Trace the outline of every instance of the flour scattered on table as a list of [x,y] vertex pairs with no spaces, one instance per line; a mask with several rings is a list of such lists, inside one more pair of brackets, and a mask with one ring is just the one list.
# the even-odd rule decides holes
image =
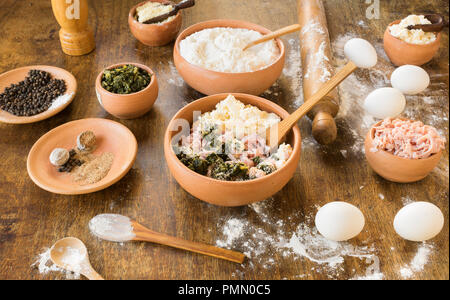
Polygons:
[[[372,275],[378,273],[377,277],[382,278],[379,268],[379,261],[375,251],[375,247],[366,242],[361,242],[357,245],[347,242],[336,242],[330,241],[321,236],[315,228],[312,213],[305,216],[298,213],[293,213],[285,219],[281,220],[276,217],[279,206],[274,199],[271,198],[262,202],[249,205],[247,216],[255,215],[257,219],[245,217],[240,218],[236,217],[225,219],[219,222],[218,228],[222,235],[216,242],[216,246],[242,251],[248,259],[232,276],[238,278],[242,277],[246,270],[251,269],[257,270],[259,268],[270,269],[276,265],[288,264],[298,260],[307,260],[317,265],[311,271],[327,273],[328,278],[336,278],[345,272],[345,260],[350,259],[358,259],[363,267],[368,266],[363,276]],[[311,274],[302,273],[294,275],[298,278],[306,277]],[[374,269],[373,265],[378,263],[378,267]],[[315,207],[311,210],[315,213]],[[375,271],[371,270],[371,266]]]
[[434,248],[434,246],[425,242],[419,244],[418,249],[410,264],[407,265],[401,268],[399,272],[402,278],[404,279],[408,279],[414,276],[415,273],[423,271],[424,267],[428,262],[429,257],[431,253]]
[[78,273],[68,271],[60,268],[51,261],[50,257],[50,253],[51,249],[50,248],[46,248],[42,253],[37,256],[36,261],[30,266],[33,268],[37,268],[40,274],[45,275],[46,275],[52,272],[56,272],[60,273],[64,275],[66,279],[80,279],[80,274]]
[[298,40],[294,39],[291,39],[288,41],[289,45],[289,49],[287,57],[286,55],[287,60],[283,73],[289,81],[289,90],[293,96],[292,108],[298,108],[303,102],[302,79],[302,72],[301,63],[300,48]]

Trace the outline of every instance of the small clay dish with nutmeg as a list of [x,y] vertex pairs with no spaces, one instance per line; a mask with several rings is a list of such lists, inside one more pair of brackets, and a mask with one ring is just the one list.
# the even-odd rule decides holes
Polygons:
[[130,10],[128,18],[128,23],[131,31],[134,37],[142,43],[148,46],[163,46],[168,44],[174,40],[179,32],[181,28],[182,24],[182,14],[180,10],[173,19],[163,22],[153,24],[149,24],[141,23],[136,19],[136,8],[148,2],[157,2],[165,4],[171,2],[166,0],[152,0],[142,2],[136,5]]
[[[137,63],[130,63],[126,62],[124,63],[115,64],[108,67],[99,74],[96,80],[95,85],[96,92],[99,103],[107,112],[116,117],[122,119],[131,119],[139,117],[150,111],[158,96],[159,89],[157,79],[155,73],[147,66]],[[126,65],[130,65],[135,66],[147,72],[151,76],[150,83],[143,89],[137,92],[126,94],[114,93],[109,91],[102,87],[102,77],[106,69],[107,70],[112,70]]]
[[438,164],[442,155],[442,150],[426,158],[412,159],[400,157],[383,150],[378,150],[376,153],[371,150],[373,148],[375,133],[375,127],[379,126],[382,121],[381,121],[372,126],[365,139],[365,155],[369,164],[376,173],[387,180],[399,183],[409,183],[418,181],[424,179]]
[[389,27],[393,25],[401,22],[401,20],[397,20],[389,24],[384,34],[384,40],[383,38],[385,52],[393,64],[397,66],[408,65],[415,65],[420,66],[427,63],[432,60],[432,59],[439,49],[440,45],[441,37],[441,32],[434,33],[436,34],[436,40],[430,43],[424,44],[416,44],[408,43],[395,37],[391,35]]
[[[29,152],[27,160],[27,168],[29,176],[36,185],[45,190],[53,193],[69,195],[85,194],[102,190],[114,184],[127,174],[131,168],[136,158],[138,147],[136,139],[133,133],[125,126],[117,122],[110,120],[98,118],[90,118],[72,121],[59,126],[51,130],[38,139]],[[77,136],[84,132],[93,132],[95,135],[95,148],[91,153],[97,157],[103,154],[111,155],[112,159],[111,165],[105,176],[95,183],[85,184],[81,184],[74,179],[73,173],[67,172],[60,172],[51,162],[49,157],[53,150],[57,148],[69,151],[77,148]],[[93,167],[86,172],[94,172]]]

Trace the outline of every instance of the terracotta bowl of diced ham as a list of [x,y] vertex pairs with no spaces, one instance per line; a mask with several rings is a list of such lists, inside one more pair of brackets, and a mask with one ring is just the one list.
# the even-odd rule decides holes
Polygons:
[[383,122],[381,121],[372,126],[366,137],[365,144],[365,155],[368,162],[372,169],[380,176],[389,181],[400,183],[409,183],[419,181],[425,178],[438,164],[442,155],[442,150],[426,158],[412,159],[400,157],[383,150],[373,151],[374,146],[375,128]]
[[[286,143],[290,144],[293,150],[291,155],[284,166],[272,173],[263,177],[245,181],[223,181],[204,176],[191,170],[182,163],[177,157],[173,149],[172,139],[181,134],[182,127],[193,123],[193,113],[196,112],[206,113],[215,109],[216,104],[225,99],[230,93],[226,93],[204,97],[189,104],[176,113],[170,122],[166,131],[164,141],[164,148],[165,158],[171,174],[183,189],[195,197],[201,200],[215,205],[224,206],[242,206],[264,200],[272,196],[282,189],[292,178],[299,163],[301,148],[301,141],[300,130],[296,124],[287,136]],[[238,100],[245,104],[249,104],[255,106],[264,111],[277,114],[282,119],[288,117],[289,113],[276,104],[268,100],[252,95],[235,93],[231,93]]]

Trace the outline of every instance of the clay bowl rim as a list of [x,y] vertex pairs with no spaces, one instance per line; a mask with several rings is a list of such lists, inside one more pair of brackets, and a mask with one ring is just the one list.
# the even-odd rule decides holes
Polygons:
[[141,6],[148,2],[171,3],[170,2],[172,1],[162,1],[162,2],[150,0],[146,0],[139,3],[135,5],[130,9],[128,17],[132,22],[133,25],[137,25],[147,27],[151,27],[155,26],[157,27],[164,26],[170,24],[174,22],[181,17],[181,10],[179,10],[173,19],[169,21],[162,23],[145,24],[140,22],[135,19],[136,11],[137,7]]
[[[277,104],[271,101],[261,97],[243,93],[221,93],[203,97],[192,102],[180,109],[172,118],[169,123],[164,136],[164,148],[167,147],[170,149],[168,155],[171,155],[175,160],[177,165],[182,167],[186,171],[200,180],[205,180],[231,186],[237,186],[245,184],[262,182],[276,177],[277,175],[283,168],[279,169],[272,173],[263,177],[244,181],[228,181],[211,178],[191,170],[187,167],[177,158],[169,139],[171,125],[179,116],[182,112],[187,111],[198,102],[203,101],[207,101],[211,98],[221,96],[223,101],[228,95],[232,95],[241,102],[240,97],[244,97],[257,98],[257,100],[275,107],[280,110],[288,116],[289,114],[286,110]],[[284,168],[287,164],[291,163],[294,158],[294,152],[298,151],[301,154],[302,139],[300,130],[297,124],[290,131],[293,135],[294,145],[291,145],[293,151],[289,158],[286,162]],[[273,112],[282,119],[284,119],[275,112]],[[257,105],[253,105],[260,109]],[[220,99],[216,104],[220,102]]]
[[[0,116],[0,123],[11,124],[28,124],[38,122],[50,118],[54,116],[62,111],[71,104],[75,97],[77,93],[78,86],[77,81],[75,77],[72,73],[65,69],[59,67],[47,65],[32,65],[30,66],[26,66],[13,69],[0,74],[0,80],[9,76],[10,74],[24,70],[31,70],[33,69],[45,71],[49,73],[54,77],[54,75],[50,69],[57,69],[64,73],[66,77],[58,79],[64,79],[67,86],[67,81],[70,81],[73,86],[73,91],[67,91],[67,89],[64,95],[68,95],[68,92],[73,93],[69,100],[65,103],[56,108],[52,110],[47,110],[40,113],[36,115],[30,116],[16,116],[4,110],[0,109],[0,111],[7,114],[6,118]],[[26,75],[25,76],[22,80],[25,79]]]
[[397,24],[401,22],[400,18],[399,20],[392,21],[387,27],[385,33],[395,40],[396,40],[401,43],[400,44],[411,47],[424,48],[431,47],[431,46],[436,44],[440,44],[441,38],[441,32],[439,32],[435,33],[436,37],[435,41],[434,41],[430,43],[422,44],[417,44],[409,43],[398,38],[392,35],[389,29],[389,27],[395,24]]
[[[98,75],[96,79],[96,87],[97,87],[103,92],[107,95],[112,96],[118,96],[122,98],[122,99],[127,98],[133,97],[137,95],[145,93],[149,89],[153,88],[154,84],[156,81],[156,75],[151,68],[145,65],[138,63],[124,62],[126,63],[119,63],[111,65],[103,69]],[[104,73],[104,71],[110,69],[119,67],[125,65],[132,65],[140,68],[145,70],[146,71],[150,74],[151,74],[151,80],[149,84],[143,89],[137,92],[136,92],[129,94],[118,94],[110,92],[103,88],[101,84],[101,78]]]
[[[122,179],[131,169],[136,161],[138,149],[138,145],[136,137],[130,129],[124,125],[116,121],[102,118],[86,118],[84,119],[80,119],[67,122],[51,129],[41,136],[39,138],[32,146],[27,155],[27,172],[32,181],[40,188],[51,193],[63,195],[81,195],[101,191],[113,185]],[[59,187],[49,186],[48,184],[40,182],[38,177],[31,171],[32,157],[37,150],[42,140],[44,140],[61,128],[70,126],[75,122],[82,122],[91,121],[91,120],[109,123],[114,123],[125,130],[134,142],[133,145],[134,150],[131,158],[127,163],[127,167],[123,169],[108,181],[101,183],[103,179],[98,182],[84,186],[80,186],[76,189],[66,189]]]
[[[195,33],[205,29],[215,28],[217,27],[226,28],[231,27],[223,24],[233,22],[239,23],[243,26],[235,27],[230,28],[238,28],[252,30],[256,31],[264,35],[272,33],[272,31],[260,25],[246,21],[241,20],[229,19],[214,19],[210,20],[197,23],[190,26],[185,29],[180,33],[175,41],[174,48],[174,55],[176,54],[182,61],[190,65],[190,67],[197,71],[208,72],[215,75],[221,76],[226,75],[230,76],[247,75],[254,74],[259,72],[263,72],[280,62],[285,55],[285,46],[283,42],[280,38],[276,38],[275,40],[280,51],[278,58],[272,63],[259,70],[248,72],[224,72],[216,71],[208,69],[192,64],[185,59],[181,54],[179,48],[180,42],[189,36]],[[187,32],[194,29],[196,30],[188,35]],[[250,26],[258,27],[255,29],[249,29]],[[197,29],[197,27],[201,27],[203,25],[207,25],[206,27]]]
[[[397,159],[401,161],[408,162],[415,161],[413,162],[419,161],[424,162],[433,158],[437,155],[441,155],[443,150],[442,149],[438,152],[433,154],[426,158],[415,159],[411,158],[406,158],[395,155],[384,150],[377,149],[379,150],[377,152],[373,152],[374,155],[377,155],[379,153],[383,153],[388,157],[393,159]],[[374,135],[375,131],[375,127],[381,124],[384,120],[382,120],[371,126],[368,136],[369,140],[370,138],[371,146],[373,143]],[[406,121],[410,121],[414,122],[415,121],[407,118],[397,118]],[[366,152],[366,156],[368,155]]]

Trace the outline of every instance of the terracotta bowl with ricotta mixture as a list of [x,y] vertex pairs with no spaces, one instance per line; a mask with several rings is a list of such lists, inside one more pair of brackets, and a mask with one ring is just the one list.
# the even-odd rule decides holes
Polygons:
[[426,158],[414,159],[406,158],[395,155],[383,150],[380,150],[376,152],[372,151],[374,146],[375,128],[383,122],[381,121],[372,126],[365,139],[365,155],[369,164],[376,173],[387,180],[399,183],[409,183],[418,181],[424,179],[438,164],[442,155],[442,150]]
[[[182,24],[182,14],[180,10],[173,19],[163,22],[156,24],[146,24],[138,22],[135,18],[136,12],[136,8],[150,1],[145,1],[136,5],[130,10],[128,18],[128,23],[131,31],[134,37],[142,43],[148,46],[163,46],[168,44],[174,40],[179,32],[181,28]],[[153,0],[150,2],[155,2],[166,3],[170,1],[165,0]]]
[[[301,139],[300,130],[296,124],[287,137],[286,143],[290,144],[292,148],[292,153],[284,166],[269,175],[259,178],[243,181],[224,181],[211,178],[200,174],[193,171],[184,165],[178,158],[173,150],[172,139],[176,135],[182,134],[178,126],[181,119],[193,124],[193,112],[201,112],[202,114],[214,110],[216,105],[227,97],[230,93],[214,95],[202,98],[189,104],[176,113],[170,122],[165,134],[164,143],[164,148],[165,158],[171,174],[184,190],[201,200],[215,205],[224,206],[241,206],[264,200],[272,196],[282,189],[292,178],[299,163],[301,150]],[[255,106],[261,110],[278,115],[281,119],[286,118],[289,114],[282,108],[276,104],[268,100],[255,96],[246,94],[232,93],[235,98],[243,103]]]
[[397,66],[408,65],[415,65],[420,66],[427,63],[432,60],[432,59],[439,49],[440,45],[441,37],[441,33],[439,32],[436,37],[436,40],[430,43],[424,44],[413,44],[403,41],[398,38],[391,35],[389,28],[392,25],[397,24],[401,22],[401,20],[397,20],[389,24],[384,34],[384,40],[383,38],[385,52],[393,64]]
[[179,73],[189,86],[206,95],[212,95],[220,93],[242,93],[254,95],[260,95],[274,84],[281,74],[284,66],[285,58],[285,47],[280,38],[275,40],[280,52],[279,57],[271,64],[262,69],[251,72],[234,73],[214,71],[189,63],[180,53],[180,42],[189,36],[204,29],[222,27],[247,29],[257,31],[264,35],[272,32],[261,26],[246,21],[222,19],[198,23],[187,28],[179,35],[175,43],[173,52],[174,58],[174,63]]

